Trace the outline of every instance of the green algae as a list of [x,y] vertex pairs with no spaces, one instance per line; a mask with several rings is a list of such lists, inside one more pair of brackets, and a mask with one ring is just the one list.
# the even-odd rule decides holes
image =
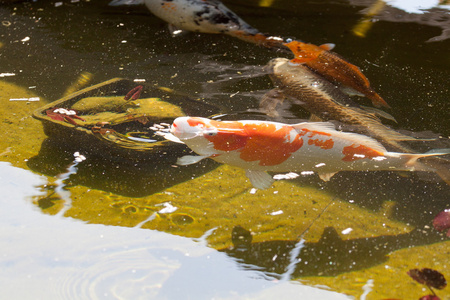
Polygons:
[[119,107],[127,103],[123,96],[113,96],[109,97],[88,97],[81,99],[71,106],[70,108],[76,110],[78,113],[85,114],[103,112],[108,111],[115,110]]
[[[126,115],[133,115],[152,116],[161,119],[172,119],[185,115],[181,108],[168,102],[162,100],[158,98],[145,98],[132,101],[124,100],[123,96],[110,96],[108,97],[88,97],[81,99],[70,107],[83,115],[87,114],[90,116],[82,116],[86,118],[90,118],[88,122],[90,123],[102,121],[105,121],[105,118],[98,117],[93,120],[96,115],[95,114],[114,111],[126,113]],[[106,118],[107,121],[112,118]]]
[[179,225],[168,222],[163,213],[159,218],[144,223],[143,228],[155,229],[190,237],[199,237],[208,230],[217,228],[209,240],[210,246],[220,249],[232,246],[231,239],[231,231],[236,226],[242,226],[252,232],[254,242],[273,240],[297,240],[300,236],[313,243],[320,239],[325,228],[331,225],[339,232],[352,227],[352,234],[342,235],[342,240],[372,237],[382,235],[394,235],[406,233],[411,230],[409,226],[385,217],[384,214],[370,212],[338,199],[334,196],[310,187],[300,187],[287,182],[276,182],[274,187],[265,191],[258,191],[254,194],[250,193],[251,186],[241,169],[224,165],[195,179],[180,183],[165,190],[148,196],[123,200],[118,195],[111,200],[107,192],[75,186],[70,189],[73,196],[72,208],[65,215],[90,222],[126,226],[135,226],[159,210],[162,203],[169,203],[178,208],[177,213],[186,214],[192,218],[192,223]]
[[27,160],[39,151],[41,144],[45,137],[41,124],[32,118],[32,112],[45,103],[44,99],[40,98],[40,101],[11,101],[10,99],[30,98],[38,96],[26,89],[10,83],[0,80],[0,117],[2,130],[0,132],[0,160],[9,162],[16,167],[26,168]]
[[[411,291],[410,285],[414,285],[405,273],[408,269],[423,266],[444,270],[448,268],[448,249],[448,242],[406,249],[382,251],[379,257],[372,250],[370,241],[383,238],[374,248],[386,244],[395,244],[394,240],[408,240],[414,229],[406,224],[391,219],[390,210],[393,203],[389,201],[378,211],[367,210],[312,187],[300,187],[288,181],[276,182],[273,187],[265,191],[258,191],[254,194],[250,193],[252,187],[240,169],[224,165],[194,179],[177,184],[161,192],[143,197],[127,198],[101,191],[80,186],[70,188],[73,202],[70,210],[65,215],[92,223],[132,227],[143,223],[142,228],[153,229],[187,237],[199,238],[208,230],[215,228],[213,234],[207,238],[209,246],[218,249],[233,249],[232,232],[235,227],[240,226],[251,232],[253,244],[264,246],[261,253],[268,252],[275,242],[292,243],[302,238],[311,244],[321,244],[332,249],[335,242],[321,239],[331,225],[339,236],[339,243],[363,244],[363,251],[355,254],[361,257],[352,256],[351,251],[343,256],[348,256],[351,262],[361,260],[364,264],[367,256],[374,256],[375,260],[355,270],[340,271],[334,276],[326,276],[326,270],[318,270],[316,276],[303,276],[309,273],[296,272],[292,274],[305,284],[328,286],[334,290],[358,297],[364,292],[362,288],[371,278],[376,283],[367,299],[380,299],[390,297],[406,297],[410,292],[419,295],[423,287],[417,286]],[[172,214],[158,213],[164,203],[169,203],[178,209]],[[348,228],[354,229],[348,234],[341,233]],[[53,214],[59,210],[53,207]],[[282,264],[279,268],[283,269],[286,265]],[[429,263],[432,256],[434,263]],[[397,288],[401,291],[393,292]],[[59,207],[63,206],[60,200]]]
[[[207,230],[216,229],[208,239],[209,247],[225,250],[233,248],[232,232],[238,225],[251,233],[252,243],[261,246],[261,253],[268,252],[273,243],[289,245],[302,238],[312,245],[331,246],[336,242],[322,240],[329,227],[333,227],[338,236],[337,244],[360,243],[381,237],[401,240],[416,229],[392,218],[392,207],[395,202],[387,199],[379,211],[368,210],[313,187],[297,185],[293,182],[285,181],[276,182],[272,188],[252,194],[250,184],[241,169],[223,165],[214,170],[172,186],[159,192],[141,197],[128,197],[102,190],[79,185],[67,185],[72,200],[71,207],[64,215],[91,223],[131,227],[142,224],[142,228],[153,229],[187,237],[200,238]],[[422,246],[394,249],[368,265],[355,270],[339,270],[334,276],[322,275],[319,270],[314,276],[299,272],[293,274],[295,278],[308,285],[325,285],[337,291],[356,297],[362,296],[364,286],[370,278],[374,283],[373,290],[368,294],[367,299],[399,298],[415,299],[426,294],[423,287],[412,281],[406,274],[409,269],[424,267],[436,268],[449,278],[449,241]],[[46,138],[40,122],[31,118],[31,113],[43,103],[37,102],[8,101],[12,98],[37,96],[27,90],[5,82],[0,82],[2,109],[0,113],[3,122],[0,143],[2,152],[0,158],[22,168],[28,168],[27,160],[37,154]],[[41,188],[48,191],[48,196],[35,198],[34,203],[40,207],[43,213],[56,214],[63,208],[64,202],[53,191],[54,177],[48,176],[49,184]],[[172,213],[159,213],[163,203],[169,203],[178,209]],[[365,249],[359,256],[372,256],[371,249]],[[437,292],[444,299],[448,299],[448,290]],[[349,228],[353,230],[347,234],[342,233]],[[279,269],[285,268],[285,264],[280,264]]]
[[[418,299],[430,293],[424,286],[412,280],[407,274],[410,269],[426,267],[440,271],[448,279],[450,275],[449,269],[450,265],[450,241],[423,246],[405,248],[390,253],[386,262],[376,266],[356,272],[350,272],[331,277],[305,277],[301,279],[302,282],[313,285],[325,285],[334,290],[359,298],[364,293],[363,286],[367,284],[369,280],[373,280],[373,284],[372,291],[367,295],[366,299],[370,300],[385,299]],[[437,295],[444,299],[450,299],[450,292],[448,286],[442,290],[436,290]]]

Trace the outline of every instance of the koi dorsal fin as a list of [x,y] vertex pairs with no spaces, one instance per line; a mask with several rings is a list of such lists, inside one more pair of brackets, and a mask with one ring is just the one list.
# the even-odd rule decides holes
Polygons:
[[333,123],[329,122],[303,122],[305,123],[301,123],[290,125],[294,127],[297,131],[306,129],[310,130],[319,131],[330,131],[337,132]]
[[335,44],[333,43],[325,43],[327,44],[323,44],[319,46],[321,49],[329,51],[333,49],[334,47],[335,49]]
[[345,132],[337,131],[333,123],[327,122],[315,122],[313,123],[302,123],[291,125],[294,129],[300,132],[304,130],[315,131],[322,133],[329,134],[333,137],[344,139],[350,141],[354,144],[359,145],[363,145],[372,149],[378,152],[383,153],[388,152],[383,145],[374,139],[370,137],[361,134]]

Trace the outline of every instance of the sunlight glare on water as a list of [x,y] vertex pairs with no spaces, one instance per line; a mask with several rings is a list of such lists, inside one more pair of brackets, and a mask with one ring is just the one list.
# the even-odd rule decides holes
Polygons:
[[2,291],[2,297],[13,299],[175,299],[183,298],[210,299],[217,297],[224,299],[237,299],[241,297],[251,297],[269,299],[276,294],[285,297],[299,296],[306,297],[325,297],[329,299],[349,299],[336,293],[305,286],[267,280],[263,274],[258,272],[245,272],[239,269],[233,260],[225,255],[192,240],[155,231],[84,223],[70,218],[59,218],[41,214],[34,209],[28,199],[41,193],[35,188],[45,183],[45,179],[30,172],[2,162],[0,166],[0,186],[3,193],[0,203],[0,220],[1,224],[0,245],[2,252],[0,259],[0,287]]

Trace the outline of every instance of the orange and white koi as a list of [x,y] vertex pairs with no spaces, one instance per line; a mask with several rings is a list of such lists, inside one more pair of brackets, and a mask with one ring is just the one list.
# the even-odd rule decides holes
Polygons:
[[360,68],[350,63],[335,53],[330,51],[334,48],[334,44],[324,44],[320,46],[317,46],[313,44],[304,43],[297,41],[293,41],[283,44],[293,52],[295,58],[290,61],[293,64],[305,64],[310,68],[327,79],[333,82],[340,83],[353,89],[361,93],[371,100],[373,104],[378,107],[382,106],[386,107],[390,107],[383,98],[372,89],[369,81],[365,75],[361,72]]
[[119,5],[128,5],[145,4],[154,15],[170,24],[171,31],[174,32],[183,30],[195,32],[222,34],[233,36],[242,40],[270,48],[275,47],[282,47],[283,39],[261,33],[261,32],[247,23],[236,14],[224,5],[221,1],[215,0],[115,0],[109,3],[114,6]]
[[418,158],[450,154],[450,148],[423,154],[416,154],[389,152],[377,141],[364,135],[336,131],[332,124],[323,122],[311,123],[301,123],[293,125],[266,121],[216,121],[204,118],[194,117],[180,117],[175,119],[169,132],[200,156],[185,156],[179,159],[178,164],[185,165],[195,163],[205,158],[210,158],[218,162],[243,168],[254,187],[264,189],[271,186],[273,179],[266,171],[285,172],[293,172],[312,171],[318,173],[323,180],[329,180],[337,171],[371,171],[375,170],[422,171],[433,171],[435,170],[418,162]]

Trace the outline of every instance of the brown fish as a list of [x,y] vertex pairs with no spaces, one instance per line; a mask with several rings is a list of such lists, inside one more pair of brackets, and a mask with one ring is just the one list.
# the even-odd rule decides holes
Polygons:
[[368,134],[391,146],[396,150],[407,151],[411,151],[398,143],[398,141],[415,140],[415,138],[401,134],[382,124],[380,120],[376,115],[393,118],[388,114],[376,109],[372,109],[368,111],[352,101],[349,96],[344,93],[333,84],[324,78],[303,65],[296,66],[291,64],[287,58],[275,58],[269,62],[267,69],[272,80],[277,89],[269,92],[261,101],[260,107],[264,110],[270,113],[276,105],[285,98],[293,103],[301,106],[322,120],[334,120],[351,125],[358,125],[363,128],[363,132]]
[[325,78],[333,82],[340,83],[349,87],[363,94],[372,101],[373,105],[378,107],[382,106],[386,107],[390,107],[381,96],[376,93],[371,87],[369,81],[357,66],[350,63],[335,53],[330,51],[334,46],[334,44],[325,44],[318,46],[297,41],[291,41],[293,42],[283,44],[292,51],[295,57],[290,62],[295,65],[299,65],[304,64]]

